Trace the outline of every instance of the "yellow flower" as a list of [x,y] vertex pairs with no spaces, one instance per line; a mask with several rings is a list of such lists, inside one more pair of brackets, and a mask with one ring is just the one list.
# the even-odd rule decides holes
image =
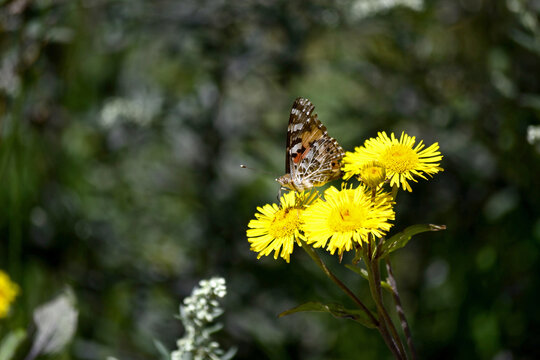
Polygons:
[[375,161],[371,161],[364,164],[359,170],[359,176],[362,182],[372,189],[376,189],[379,184],[383,183],[386,179],[386,170],[384,166],[379,162]]
[[6,273],[0,270],[0,318],[5,318],[7,315],[11,304],[15,298],[18,294],[20,290],[17,284],[13,283],[9,277]]
[[301,247],[299,239],[303,239],[301,232],[303,224],[303,214],[305,207],[317,197],[317,193],[297,193],[292,191],[283,195],[280,200],[280,207],[276,204],[267,204],[256,209],[260,212],[255,214],[256,219],[252,219],[248,224],[247,237],[251,245],[250,249],[259,253],[258,258],[264,255],[269,255],[273,250],[275,259],[280,256],[289,262],[291,253],[293,252],[295,242]]
[[355,153],[347,152],[343,160],[343,170],[345,173],[344,179],[348,179],[355,175],[360,174],[360,170],[365,163],[371,161],[379,161],[386,169],[387,179],[389,179],[391,186],[403,187],[406,191],[412,191],[408,181],[412,181],[417,182],[416,177],[427,179],[425,175],[431,176],[436,173],[444,170],[439,166],[442,159],[438,143],[435,143],[424,149],[423,140],[414,146],[416,139],[402,132],[401,136],[398,140],[392,132],[389,138],[385,132],[379,132],[377,138],[373,138],[366,140],[363,146],[355,148]]
[[390,194],[378,190],[373,197],[371,190],[363,185],[356,188],[345,188],[340,191],[333,187],[328,188],[324,194],[324,200],[320,199],[308,208],[304,214],[304,231],[307,242],[315,247],[327,246],[326,250],[333,254],[337,250],[340,255],[344,252],[352,249],[354,243],[368,242],[370,235],[374,237],[381,237],[393,226],[388,222],[394,219],[393,202]]

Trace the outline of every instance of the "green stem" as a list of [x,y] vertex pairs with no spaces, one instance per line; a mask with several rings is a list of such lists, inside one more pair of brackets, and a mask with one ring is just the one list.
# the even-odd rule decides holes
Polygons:
[[379,261],[377,258],[372,264],[373,276],[375,281],[376,291],[378,295],[378,300],[380,303],[383,314],[384,320],[388,323],[390,331],[395,339],[402,354],[407,358],[407,354],[402,341],[392,320],[391,319],[387,310],[383,303],[382,296],[380,269]]
[[394,355],[396,359],[402,359],[402,357],[386,327],[384,321],[380,321],[374,317],[370,310],[361,302],[351,290],[332,273],[314,250],[305,242],[301,241],[303,248],[317,265],[322,269],[324,273],[342,289],[367,315],[374,325],[379,331],[385,342]]
[[[318,255],[306,242],[301,240],[302,246],[304,250],[329,278],[335,283],[365,312],[373,324],[378,330],[386,344],[393,354],[396,359],[404,359],[396,345],[396,342],[388,331],[384,318],[379,309],[378,310],[379,319],[376,319],[372,313],[352,291],[340,280],[335,276]],[[378,320],[382,318],[382,321]]]
[[[383,339],[392,353],[396,359],[400,360],[403,359],[397,347],[395,342],[389,332],[384,321],[380,321],[378,326],[377,327],[377,328]],[[380,313],[379,316],[380,318]]]
[[399,316],[402,328],[407,339],[407,345],[412,359],[415,360],[417,359],[416,350],[412,341],[412,337],[408,323],[405,316],[397,288],[397,284],[394,277],[389,257],[385,257],[388,276],[388,281],[392,289],[393,298],[396,306],[396,311]]
[[353,292],[340,280],[335,276],[325,264],[316,252],[305,242],[301,240],[302,244],[302,247],[308,254],[312,259],[323,271],[329,278],[333,281],[354,301],[366,314],[372,322],[375,327],[379,327],[379,322],[374,316],[371,312]]
[[368,279],[371,293],[377,308],[380,320],[381,318],[387,328],[386,331],[390,330],[391,335],[394,345],[397,346],[397,354],[396,358],[401,359],[406,359],[406,354],[401,340],[394,325],[389,316],[384,306],[382,299],[382,290],[380,284],[380,277],[378,269],[379,265],[377,258],[373,262],[366,246],[364,249],[364,258],[368,274]]
[[394,201],[396,201],[398,189],[398,186],[396,185],[395,184],[392,188],[391,195]]
[[7,193],[10,211],[8,212],[9,224],[8,251],[7,250],[8,257],[7,262],[10,276],[15,279],[21,276],[20,271],[21,271],[22,235],[22,213],[21,215],[22,192],[21,187],[22,181],[21,177],[23,172],[21,168],[22,164],[22,158],[24,157],[20,136],[20,124],[22,120],[22,112],[24,93],[21,93],[13,106],[11,124],[5,124],[4,128],[11,125],[11,131],[4,134],[5,140],[0,167],[0,175],[7,183],[9,188]]
[[[392,342],[392,346],[388,345],[396,357],[396,358],[401,359],[408,358],[401,340],[401,339],[383,303],[379,266],[378,254],[384,238],[381,238],[379,244],[376,246],[374,237],[370,234],[367,244],[362,245],[363,252],[366,269],[368,273],[368,279],[372,296],[376,304],[379,317],[379,319],[382,319],[381,324],[390,337],[390,335],[387,330],[390,329]],[[377,188],[371,188],[371,197],[374,202],[377,195]],[[392,190],[392,196],[395,201],[398,189],[395,185]]]

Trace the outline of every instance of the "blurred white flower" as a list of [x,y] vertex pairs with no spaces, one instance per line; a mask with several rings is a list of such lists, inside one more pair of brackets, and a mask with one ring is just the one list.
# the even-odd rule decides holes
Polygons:
[[408,7],[414,10],[419,11],[423,9],[423,0],[358,0],[352,4],[352,15],[357,18],[363,18],[374,14],[383,11],[399,6],[403,6]]
[[534,143],[539,141],[540,139],[540,126],[536,126],[530,125],[527,129],[527,140],[530,144],[534,144]]
[[17,72],[17,57],[15,52],[9,52],[3,56],[0,65],[0,91],[10,96],[15,96],[19,93],[21,85],[21,80]]
[[171,353],[171,360],[204,360],[208,359],[217,360],[227,360],[232,358],[237,350],[232,349],[227,352],[221,349],[219,344],[211,339],[211,335],[221,329],[221,324],[212,324],[215,319],[224,312],[219,306],[218,298],[223,298],[226,294],[226,286],[225,279],[216,277],[208,280],[203,280],[199,282],[199,286],[195,288],[190,296],[184,299],[183,303],[180,307],[180,313],[179,317],[183,324],[185,329],[185,336],[177,341],[178,349]]
[[100,120],[102,126],[109,128],[121,122],[132,122],[142,126],[149,125],[155,116],[157,115],[161,108],[162,102],[162,98],[154,94],[144,93],[132,98],[124,98],[118,97],[109,99],[101,109]]

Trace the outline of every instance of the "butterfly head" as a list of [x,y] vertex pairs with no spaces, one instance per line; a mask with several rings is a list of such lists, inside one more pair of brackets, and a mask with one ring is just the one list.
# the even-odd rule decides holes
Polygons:
[[288,173],[276,179],[276,181],[280,184],[282,189],[286,189],[294,191],[299,192],[310,189],[316,186],[323,185],[321,184],[315,184],[308,179],[300,179],[296,181],[292,177],[290,173]]
[[290,174],[288,173],[284,175],[283,175],[278,178],[274,179],[282,186],[280,187],[288,189],[292,190],[296,190],[295,189],[294,183]]

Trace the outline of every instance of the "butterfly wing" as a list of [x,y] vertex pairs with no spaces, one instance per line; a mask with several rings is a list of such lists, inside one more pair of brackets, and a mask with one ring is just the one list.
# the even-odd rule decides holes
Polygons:
[[344,151],[337,141],[329,136],[325,136],[314,141],[308,153],[303,158],[295,171],[295,176],[292,177],[294,181],[301,183],[306,187],[321,186],[328,182],[339,178],[342,176],[340,168],[341,166],[340,162],[344,155]]
[[292,106],[287,131],[287,138],[286,164],[285,173],[292,173],[293,169],[293,164],[296,158],[302,154],[301,140],[303,132],[310,126],[311,121],[311,115],[313,114],[314,106],[309,100],[302,98],[297,98]]
[[314,112],[314,106],[308,99],[302,98],[297,98],[293,104],[290,115],[287,136],[286,172],[290,173],[291,179],[298,190],[302,189],[322,185],[341,176],[340,165],[340,160],[344,155],[344,151],[337,141],[328,135],[326,127],[319,121],[317,116]]

